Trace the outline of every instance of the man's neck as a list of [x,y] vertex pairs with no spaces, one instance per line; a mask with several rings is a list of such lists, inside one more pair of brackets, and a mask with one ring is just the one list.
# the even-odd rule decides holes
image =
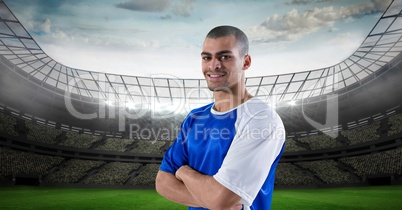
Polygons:
[[215,100],[214,109],[219,112],[225,112],[235,108],[236,107],[242,104],[248,100],[253,97],[253,96],[248,93],[246,89],[243,90],[238,92],[234,92],[230,93],[225,91],[214,91],[214,96]]

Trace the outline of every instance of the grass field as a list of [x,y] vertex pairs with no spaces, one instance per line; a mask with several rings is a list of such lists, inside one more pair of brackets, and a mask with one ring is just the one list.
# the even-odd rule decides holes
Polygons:
[[[33,209],[44,210],[55,209],[59,210],[68,209],[101,209],[108,210],[112,209],[121,210],[127,209],[138,210],[181,210],[188,209],[184,206],[175,204],[161,197],[153,190],[116,189],[60,188],[37,187],[25,186],[16,186],[14,187],[0,187],[0,209],[5,210]],[[272,206],[272,210],[281,209],[295,209],[299,210],[310,209],[364,209],[387,210],[402,209],[402,186],[377,186],[375,187],[339,188],[323,189],[283,190],[275,190]]]

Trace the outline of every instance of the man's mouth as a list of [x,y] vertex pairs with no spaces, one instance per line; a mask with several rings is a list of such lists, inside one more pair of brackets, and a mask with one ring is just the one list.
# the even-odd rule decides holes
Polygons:
[[216,78],[220,78],[224,76],[224,74],[207,74],[210,78],[215,79]]

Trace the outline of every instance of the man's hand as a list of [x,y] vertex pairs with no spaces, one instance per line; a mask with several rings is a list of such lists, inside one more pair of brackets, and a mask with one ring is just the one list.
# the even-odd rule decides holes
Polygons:
[[197,207],[201,207],[201,206],[197,201],[190,193],[186,187],[183,182],[177,179],[174,174],[162,171],[159,171],[156,178],[156,189],[159,194],[168,199],[177,203],[178,203],[189,206]]
[[193,170],[190,166],[186,165],[185,165],[183,166],[182,166],[177,170],[175,175],[178,180],[183,181],[181,177],[182,176],[187,172],[185,171]]
[[243,207],[239,202],[241,198],[236,194],[221,184],[212,176],[203,174],[186,165],[179,168],[176,172],[175,176],[178,181],[182,181],[190,193],[203,207],[216,210],[239,210]]

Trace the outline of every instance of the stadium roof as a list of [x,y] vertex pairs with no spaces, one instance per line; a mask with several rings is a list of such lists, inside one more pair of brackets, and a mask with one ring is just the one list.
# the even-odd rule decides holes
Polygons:
[[[152,101],[158,104],[167,105],[179,102],[192,103],[203,103],[212,100],[212,94],[208,89],[204,79],[186,79],[174,78],[170,76],[146,77],[113,74],[82,70],[63,65],[46,54],[4,3],[0,0],[0,46],[1,62],[22,75],[27,79],[52,91],[70,93],[86,101],[90,99],[103,101],[110,105],[124,104],[135,108],[137,104]],[[387,64],[400,54],[402,50],[402,10],[400,2],[394,0],[389,7],[380,18],[361,45],[350,57],[332,66],[314,70],[295,73],[247,78],[246,83],[247,88],[253,95],[271,103],[278,104],[313,97],[320,96],[347,89],[355,85],[360,85],[366,81],[375,79],[380,71],[386,68]]]

